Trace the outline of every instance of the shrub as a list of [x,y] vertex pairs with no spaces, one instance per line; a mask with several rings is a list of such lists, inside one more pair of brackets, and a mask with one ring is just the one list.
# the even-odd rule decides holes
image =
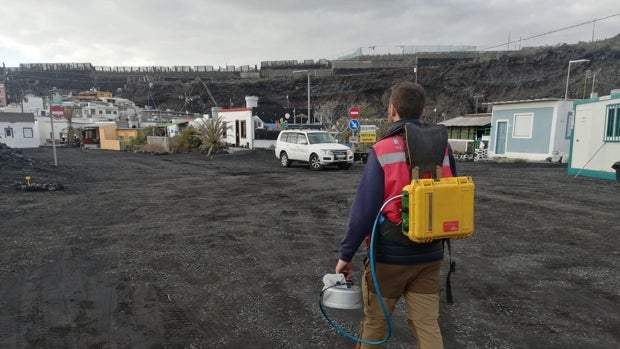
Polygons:
[[186,128],[179,134],[173,138],[172,143],[171,151],[174,153],[182,152],[185,153],[189,152],[193,152],[199,149],[202,143],[202,142],[196,130],[191,127]]
[[224,120],[218,117],[214,119],[201,119],[198,125],[197,132],[202,143],[200,147],[201,151],[206,152],[208,156],[214,151],[227,147],[223,139],[228,129],[233,127],[228,126]]

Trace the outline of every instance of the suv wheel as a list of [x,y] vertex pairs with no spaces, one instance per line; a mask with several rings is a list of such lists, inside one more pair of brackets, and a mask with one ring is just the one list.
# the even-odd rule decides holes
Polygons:
[[291,161],[290,161],[286,152],[282,152],[280,155],[280,159],[282,167],[290,167],[291,165]]
[[312,154],[310,157],[309,162],[309,166],[311,170],[316,170],[314,171],[321,170],[323,166],[322,166],[318,155],[316,154]]

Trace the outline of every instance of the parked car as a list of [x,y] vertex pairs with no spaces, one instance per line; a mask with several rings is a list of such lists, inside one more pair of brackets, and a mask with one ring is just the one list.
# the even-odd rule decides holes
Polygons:
[[275,152],[275,156],[279,158],[283,167],[290,167],[292,162],[297,161],[307,163],[312,170],[321,170],[324,166],[335,165],[342,169],[346,169],[350,168],[354,161],[354,155],[350,148],[345,145],[338,143],[336,139],[329,133],[325,131],[311,130],[283,130],[280,133],[276,142]]

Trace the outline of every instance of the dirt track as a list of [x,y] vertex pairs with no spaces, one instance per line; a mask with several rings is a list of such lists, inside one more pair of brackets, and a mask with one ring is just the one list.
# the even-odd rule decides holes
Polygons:
[[[208,161],[203,154],[152,155],[58,148],[58,167],[54,169],[51,149],[42,148],[24,151],[34,164],[0,163],[0,348],[346,348],[354,344],[331,328],[316,305],[323,275],[332,272],[354,193],[363,167],[360,163],[346,171],[331,169],[315,173],[300,165],[284,170],[270,152],[258,151],[216,156]],[[453,256],[459,265],[452,281],[455,304],[445,305],[445,290],[442,286],[441,324],[446,348],[618,348],[620,344],[620,250],[618,246],[620,186],[614,182],[568,177],[565,165],[537,164],[459,163],[460,174],[473,176],[476,186],[476,231],[473,237],[453,243]],[[410,348],[412,340],[401,310],[394,313],[394,334],[387,348]],[[66,187],[63,191],[24,192],[13,187],[28,174],[34,183],[60,183]],[[329,310],[335,321],[354,332],[362,312]],[[354,280],[359,280],[364,252],[356,255]]]

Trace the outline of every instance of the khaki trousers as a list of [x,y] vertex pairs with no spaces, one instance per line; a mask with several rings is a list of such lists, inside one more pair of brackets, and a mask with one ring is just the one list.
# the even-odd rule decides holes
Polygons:
[[[407,320],[416,339],[417,349],[442,349],[443,345],[441,333],[438,323],[439,307],[439,274],[441,261],[415,265],[397,265],[376,263],[375,268],[378,282],[386,309],[391,317],[397,302],[401,296],[405,297],[407,309]],[[387,331],[387,324],[379,300],[375,291],[369,264],[367,260],[362,281],[362,289],[364,305],[364,317],[360,325],[360,338],[369,341],[379,341],[385,338]],[[380,346],[357,343],[356,348],[364,349],[369,348],[380,348]]]

